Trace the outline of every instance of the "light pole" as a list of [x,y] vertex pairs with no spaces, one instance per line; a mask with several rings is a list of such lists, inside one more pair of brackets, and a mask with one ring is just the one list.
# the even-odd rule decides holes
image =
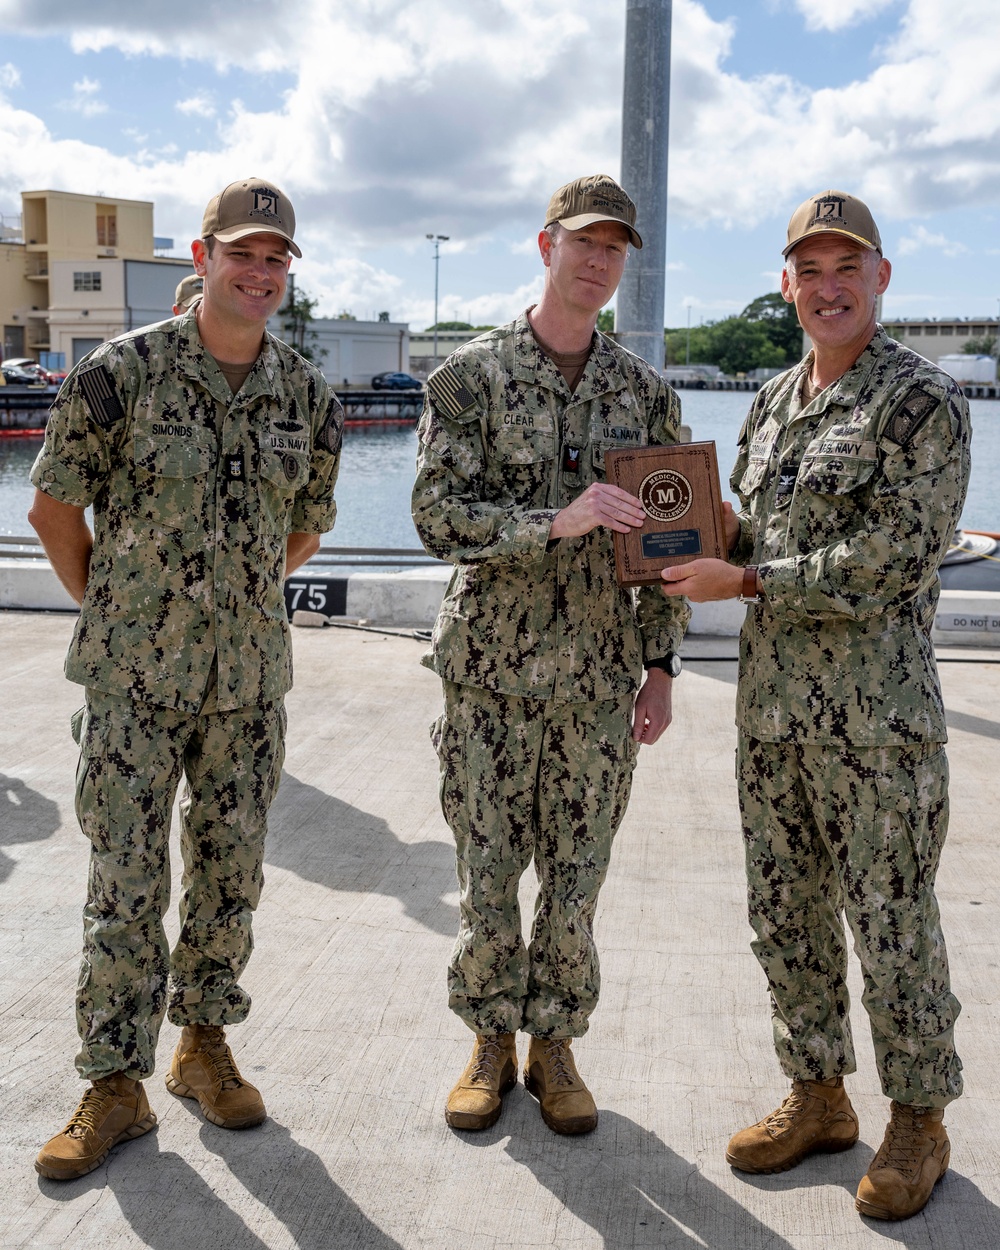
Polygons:
[[438,358],[437,344],[439,273],[439,241],[447,241],[449,237],[439,234],[427,233],[426,238],[434,242],[434,260],[435,272],[434,295],[434,326],[433,349],[433,368],[437,368]]
[[686,301],[687,313],[686,355],[685,365],[690,365],[690,341],[691,319],[691,308],[692,306],[690,301]]

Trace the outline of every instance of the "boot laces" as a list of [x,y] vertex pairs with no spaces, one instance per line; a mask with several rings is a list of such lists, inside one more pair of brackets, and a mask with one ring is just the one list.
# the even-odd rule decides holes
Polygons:
[[97,1123],[104,1118],[108,1102],[116,1098],[117,1094],[108,1086],[102,1080],[91,1085],[82,1098],[76,1110],[64,1129],[66,1136],[83,1137],[90,1130],[97,1131]]
[[202,1028],[197,1049],[209,1059],[214,1072],[223,1089],[237,1088],[243,1083],[232,1056],[231,1050],[225,1041],[224,1029],[220,1027]]
[[568,1039],[552,1039],[545,1043],[546,1084],[553,1086],[571,1086],[575,1084],[575,1079],[573,1071]]
[[920,1165],[926,1144],[926,1134],[923,1117],[925,1109],[899,1104],[893,1106],[885,1138],[872,1165],[872,1170],[879,1168],[892,1168],[904,1174],[911,1172]]
[[803,1115],[807,1108],[811,1095],[805,1082],[794,1079],[791,1091],[776,1110],[768,1115],[763,1122],[764,1127],[779,1132],[793,1124]]
[[483,1036],[478,1038],[474,1066],[469,1078],[470,1083],[476,1084],[493,1085],[497,1079],[501,1053],[500,1045],[496,1038]]

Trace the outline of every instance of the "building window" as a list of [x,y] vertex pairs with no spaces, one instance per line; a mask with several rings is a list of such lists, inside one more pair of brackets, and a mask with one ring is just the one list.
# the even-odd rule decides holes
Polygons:
[[73,288],[75,292],[92,292],[101,290],[101,272],[98,271],[94,272],[74,272],[73,277]]
[[99,246],[117,247],[117,227],[116,210],[97,208],[97,242]]
[[925,333],[928,335],[938,335],[938,326],[925,326]]
[[958,325],[955,329],[956,334],[960,336],[969,334],[969,325]]
[[954,327],[945,325],[940,326],[940,334],[943,336],[951,336],[954,332]]
[[921,335],[922,331],[922,327],[918,326],[911,326],[906,329],[906,334],[910,337],[916,337]]

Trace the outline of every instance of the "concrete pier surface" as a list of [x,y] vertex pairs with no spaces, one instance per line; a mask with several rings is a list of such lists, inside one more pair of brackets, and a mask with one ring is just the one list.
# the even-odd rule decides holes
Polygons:
[[426,731],[439,709],[439,682],[417,663],[424,644],[409,635],[331,629],[295,630],[296,687],[288,698],[289,744],[266,855],[266,887],[255,925],[257,948],[244,980],[255,1001],[248,1023],[229,1031],[238,1062],[264,1094],[271,1118],[258,1129],[230,1133],[205,1122],[194,1103],[171,1096],[162,1083],[178,1030],[165,1024],[148,1094],[160,1121],[156,1131],[119,1148],[91,1175],[66,1184],[40,1179],[32,1168],[37,1148],[64,1124],[83,1089],[72,1068],[76,1044],[73,1011],[88,851],[72,811],[76,753],[67,724],[82,695],[60,675],[72,616],[0,612],[0,1063],[2,1067],[0,1247],[90,1249],[500,1250],[666,1247],[682,1250],[836,1250],[899,1245],[912,1250],[986,1250],[1000,1244],[1000,1047],[996,1024],[1000,1002],[1000,651],[943,650],[941,667],[951,732],[952,823],[938,885],[956,992],[965,1007],[957,1028],[968,1092],[945,1115],[953,1145],[951,1168],[923,1213],[901,1225],[862,1220],[853,1209],[853,1193],[883,1133],[887,1105],[879,1092],[856,966],[851,970],[859,1070],[847,1083],[862,1124],[861,1142],[847,1154],[812,1157],[782,1176],[747,1177],[730,1170],[723,1155],[730,1134],[774,1108],[788,1089],[773,1056],[764,979],[749,949],[733,766],[735,639],[688,639],[686,669],[675,685],[675,721],[664,741],[643,753],[596,922],[605,988],[589,1033],[573,1047],[600,1109],[600,1126],[587,1138],[558,1138],[542,1124],[535,1101],[518,1084],[493,1130],[456,1134],[443,1123],[443,1101],[470,1053],[470,1035],[446,1007],[444,971],[456,927],[457,899],[449,833],[438,810],[435,760]]

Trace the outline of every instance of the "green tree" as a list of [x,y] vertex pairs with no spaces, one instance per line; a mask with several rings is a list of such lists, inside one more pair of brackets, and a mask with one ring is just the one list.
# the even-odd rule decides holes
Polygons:
[[987,336],[979,338],[971,338],[962,347],[962,353],[973,355],[990,355],[996,357],[998,353],[998,346],[1000,346],[1000,340],[991,336]]
[[472,324],[462,321],[440,321],[434,325],[429,326],[425,332],[432,332],[436,329],[439,331],[447,330],[458,331],[472,330],[476,328]]
[[763,325],[771,342],[781,349],[784,354],[781,363],[796,363],[802,356],[802,330],[793,304],[786,302],[779,291],[757,297],[746,306],[740,315],[743,319]]
[[615,314],[613,309],[609,308],[604,308],[598,315],[597,324],[596,328],[603,333],[608,333],[614,330],[614,326]]
[[786,363],[786,351],[771,340],[767,327],[762,322],[748,320],[742,317],[731,317],[708,327],[710,348],[713,358],[709,363],[716,363],[726,375],[749,372],[756,367],[780,367]]
[[326,349],[319,347],[319,336],[312,324],[318,300],[309,297],[303,289],[296,287],[290,283],[285,304],[280,311],[282,327],[291,345],[306,359],[317,365],[328,355]]

